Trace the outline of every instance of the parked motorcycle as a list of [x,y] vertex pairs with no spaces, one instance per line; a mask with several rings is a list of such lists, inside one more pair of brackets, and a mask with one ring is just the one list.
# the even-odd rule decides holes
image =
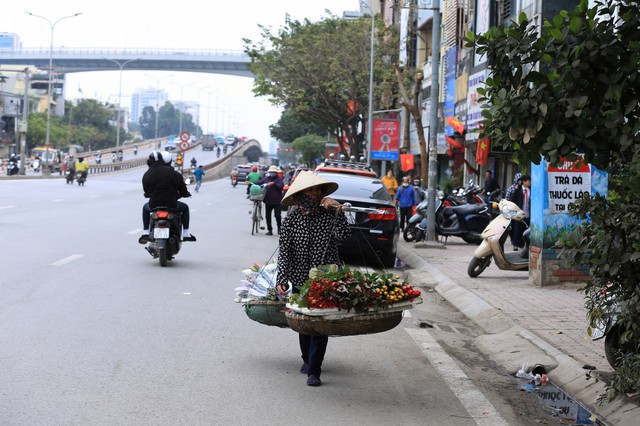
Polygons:
[[506,253],[504,249],[505,242],[508,237],[513,221],[523,221],[525,218],[525,213],[513,202],[504,199],[500,201],[498,208],[501,214],[493,219],[484,230],[481,235],[482,241],[479,247],[475,250],[474,255],[468,266],[467,272],[470,277],[474,278],[480,275],[491,263],[492,259],[495,259],[496,266],[500,269],[505,270],[528,270],[529,266],[529,229],[527,229],[523,235],[525,246],[521,251],[510,253]]
[[37,159],[34,159],[31,165],[32,168],[35,173],[39,173],[41,170],[41,163],[40,159],[36,158]]
[[161,266],[166,266],[168,261],[173,259],[177,254],[181,247],[182,237],[182,228],[181,215],[173,210],[165,207],[157,207],[151,212],[150,219],[149,243],[145,248],[154,258],[158,258]]
[[10,159],[7,165],[7,174],[8,176],[17,175],[19,171],[18,161],[14,159]]
[[612,367],[617,368],[620,364],[620,356],[629,353],[635,353],[635,346],[631,343],[627,342],[623,343],[621,337],[626,328],[618,321],[619,306],[608,292],[607,289],[603,289],[600,296],[609,300],[602,315],[593,322],[589,329],[589,333],[593,341],[599,340],[604,338],[604,347],[606,359]]
[[[425,236],[424,232],[419,232],[419,226],[422,221],[426,219],[427,216],[428,200],[425,199],[416,206],[415,213],[410,217],[405,226],[403,233],[403,237],[405,241],[410,242],[415,241],[417,237],[421,238],[417,241],[421,241]],[[445,206],[452,206],[461,204],[463,202],[448,194],[442,193],[442,197],[441,201],[437,200],[436,209],[440,201]]]

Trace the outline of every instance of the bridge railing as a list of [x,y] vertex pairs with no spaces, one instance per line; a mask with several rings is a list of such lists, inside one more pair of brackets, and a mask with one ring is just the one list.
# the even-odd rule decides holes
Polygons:
[[[240,50],[214,49],[178,49],[156,48],[125,48],[115,47],[103,48],[81,47],[64,47],[62,48],[54,48],[51,52],[54,56],[62,54],[77,54],[81,55],[94,54],[98,55],[111,54],[136,55],[183,55],[206,56],[235,56],[244,57],[248,55]],[[49,56],[50,52],[49,48],[41,47],[35,48],[25,48],[9,50],[0,50],[0,56],[39,54]]]

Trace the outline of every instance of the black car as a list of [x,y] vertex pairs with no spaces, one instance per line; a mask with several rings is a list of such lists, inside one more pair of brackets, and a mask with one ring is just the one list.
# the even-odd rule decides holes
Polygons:
[[340,245],[339,249],[341,257],[346,261],[357,263],[363,262],[370,266],[375,267],[393,268],[395,264],[399,231],[399,220],[396,207],[386,188],[378,178],[356,174],[317,171],[316,175],[338,183],[339,189],[329,196],[341,203],[350,203],[354,208],[366,211],[346,211],[345,214],[351,226],[352,232],[351,238]]

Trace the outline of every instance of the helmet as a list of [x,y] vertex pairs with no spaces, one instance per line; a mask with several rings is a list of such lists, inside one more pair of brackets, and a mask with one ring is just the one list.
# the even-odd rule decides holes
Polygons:
[[251,170],[253,171],[251,172],[256,172],[258,171],[258,167],[257,166],[253,166]]
[[156,150],[154,150],[149,154],[148,161],[149,164],[157,163],[161,161],[162,161],[162,153]]
[[161,154],[163,162],[168,165],[170,165],[173,159],[171,153],[170,153],[167,151],[163,151]]

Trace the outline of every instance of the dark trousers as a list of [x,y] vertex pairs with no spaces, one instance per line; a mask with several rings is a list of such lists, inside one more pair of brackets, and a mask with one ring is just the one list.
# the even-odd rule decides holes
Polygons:
[[271,215],[273,211],[278,229],[279,231],[281,224],[281,212],[282,208],[281,204],[269,204],[265,203],[266,222],[268,231],[272,232],[273,228],[272,229],[272,224]]
[[328,340],[328,336],[312,336],[299,333],[300,348],[302,353],[302,358],[304,362],[309,364],[308,375],[314,375],[320,378],[322,364],[326,351]]
[[513,246],[517,247],[521,247],[521,248],[525,246],[525,241],[524,243],[523,235],[527,228],[528,227],[529,219],[525,217],[524,221],[513,221],[512,236],[511,240]]
[[404,230],[405,222],[406,220],[407,224],[410,217],[411,217],[412,207],[410,206],[408,207],[401,207],[399,208],[400,212],[400,228]]
[[[190,220],[189,209],[188,205],[182,202],[178,201],[178,206],[176,210],[181,213],[181,218],[182,224],[184,229],[189,229],[189,224]],[[151,210],[148,202],[143,205],[142,213],[143,225],[143,230],[148,230],[150,225],[150,216]]]

